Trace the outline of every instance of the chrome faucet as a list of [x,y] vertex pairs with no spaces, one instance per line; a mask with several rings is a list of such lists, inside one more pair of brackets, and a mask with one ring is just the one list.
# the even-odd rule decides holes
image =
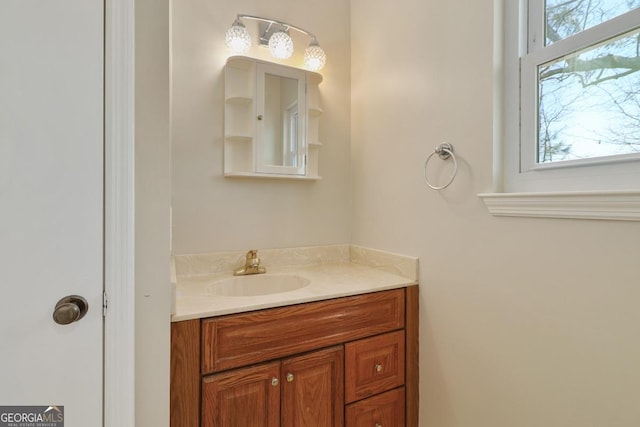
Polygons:
[[233,273],[235,276],[244,275],[261,274],[266,273],[266,268],[260,265],[260,260],[257,254],[257,250],[249,250],[246,255],[246,258],[244,267],[238,270]]

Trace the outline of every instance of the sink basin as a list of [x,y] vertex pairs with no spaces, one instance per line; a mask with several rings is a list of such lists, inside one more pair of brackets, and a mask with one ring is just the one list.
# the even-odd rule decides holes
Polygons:
[[309,285],[309,280],[299,276],[293,275],[261,274],[255,275],[237,276],[217,281],[210,286],[210,290],[214,295],[236,297],[245,297],[267,295],[287,292],[297,290]]

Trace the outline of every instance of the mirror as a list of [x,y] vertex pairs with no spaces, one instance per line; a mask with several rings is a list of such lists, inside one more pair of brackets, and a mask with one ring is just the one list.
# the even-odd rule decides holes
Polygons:
[[306,157],[307,153],[306,126],[307,121],[305,91],[306,84],[305,80],[306,76],[302,70],[292,69],[269,64],[258,63],[256,73],[257,80],[256,107],[256,171],[261,173],[306,175]]

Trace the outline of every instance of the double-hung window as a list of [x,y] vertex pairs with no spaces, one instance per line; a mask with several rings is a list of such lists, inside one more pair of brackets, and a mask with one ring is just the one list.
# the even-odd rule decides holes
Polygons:
[[507,192],[538,192],[640,190],[640,0],[505,0],[505,70],[504,140],[505,156],[504,187]]

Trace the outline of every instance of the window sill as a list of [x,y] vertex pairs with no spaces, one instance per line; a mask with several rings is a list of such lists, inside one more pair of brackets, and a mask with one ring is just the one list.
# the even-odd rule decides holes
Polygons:
[[640,190],[630,190],[628,191],[585,192],[533,193],[483,193],[478,195],[483,201],[491,214],[497,216],[578,219],[640,221]]

